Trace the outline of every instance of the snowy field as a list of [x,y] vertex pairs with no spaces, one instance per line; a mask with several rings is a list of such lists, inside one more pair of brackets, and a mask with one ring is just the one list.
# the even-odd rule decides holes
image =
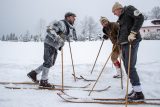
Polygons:
[[[26,74],[40,65],[43,61],[43,43],[27,42],[0,42],[0,81],[16,82],[31,81],[26,75]],[[40,90],[35,90],[31,89],[23,90],[12,90],[4,88],[4,85],[0,85],[0,107],[55,107],[59,106],[60,107],[93,107],[122,107],[122,105],[118,106],[118,105],[89,104],[68,103],[62,101],[63,100],[56,95],[60,91]],[[137,67],[138,73],[140,77],[144,94],[146,98],[160,98],[160,41],[153,41],[142,41],[140,45],[138,56]],[[110,41],[105,41],[100,55],[92,75],[90,73],[92,67],[102,41],[97,41],[95,42],[72,42],[71,44],[76,74],[77,76],[82,75],[87,78],[92,79],[97,79],[98,76],[101,70],[111,51],[111,45]],[[95,89],[101,89],[111,85],[111,87],[108,91],[98,92],[92,92],[90,97],[97,98],[111,98],[124,97],[126,92],[126,74],[124,80],[124,90],[121,89],[120,79],[113,79],[112,76],[116,73],[111,61],[109,60],[104,71],[97,84]],[[64,85],[82,86],[90,83],[80,80],[75,83],[72,74],[73,73],[68,43],[65,43],[64,52]],[[49,82],[56,84],[61,84],[61,52],[59,51],[58,57],[54,67],[50,68],[49,78]],[[84,91],[81,89],[73,89],[71,90],[66,90],[65,92],[73,96],[80,97],[84,97],[82,98],[88,97],[89,92]],[[91,89],[94,83],[95,82],[90,82],[93,84],[87,89]],[[131,85],[129,85],[129,91],[131,91]],[[138,107],[144,107],[144,105],[138,105]],[[135,105],[128,105],[133,107]],[[154,107],[159,107],[157,106],[151,106]],[[40,75],[37,77],[40,78]]]

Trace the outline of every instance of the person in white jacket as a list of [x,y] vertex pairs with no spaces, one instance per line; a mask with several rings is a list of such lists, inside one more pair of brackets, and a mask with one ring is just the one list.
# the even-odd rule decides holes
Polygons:
[[[47,28],[47,34],[44,41],[44,61],[42,65],[41,65],[37,68],[28,73],[27,76],[32,79],[32,81],[37,83],[39,82],[39,86],[42,87],[49,87],[54,88],[54,85],[52,85],[49,83],[48,82],[48,75],[50,67],[52,67],[55,63],[57,56],[57,51],[62,49],[61,48],[64,46],[65,42],[65,41],[69,41],[72,36],[74,40],[77,40],[75,28],[73,27],[73,23],[74,25],[76,15],[75,14],[71,12],[67,12],[65,15],[65,19],[64,20],[56,21],[52,22]],[[40,83],[37,79],[37,75],[42,72]]]

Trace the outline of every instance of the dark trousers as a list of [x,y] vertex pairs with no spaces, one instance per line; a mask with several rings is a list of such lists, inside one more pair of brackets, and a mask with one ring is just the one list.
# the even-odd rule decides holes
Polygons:
[[[131,55],[130,70],[130,76],[129,76],[131,84],[133,85],[131,86],[135,86],[140,85],[140,82],[139,77],[137,73],[137,71],[135,67],[137,60],[137,54],[139,46],[139,42],[137,42],[131,45]],[[128,67],[129,53],[129,44],[125,44],[123,45],[122,46],[122,58],[124,65],[126,73],[128,74]]]
[[57,49],[56,49],[53,47],[45,43],[44,44],[44,58],[43,56],[44,60],[43,66],[47,68],[48,68],[52,67],[55,63],[57,56]]

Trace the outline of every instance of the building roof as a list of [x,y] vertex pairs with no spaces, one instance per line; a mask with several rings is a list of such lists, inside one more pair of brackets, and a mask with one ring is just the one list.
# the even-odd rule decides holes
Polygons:
[[150,20],[145,20],[142,26],[143,27],[160,27],[160,19],[154,19]]

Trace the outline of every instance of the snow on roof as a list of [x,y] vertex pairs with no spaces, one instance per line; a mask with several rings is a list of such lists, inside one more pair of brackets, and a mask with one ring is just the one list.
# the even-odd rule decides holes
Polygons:
[[154,24],[153,21],[159,21],[160,23],[160,19],[153,19],[151,20],[145,20],[142,26],[143,27],[154,27],[152,26],[156,27],[154,26],[160,26],[160,24]]

